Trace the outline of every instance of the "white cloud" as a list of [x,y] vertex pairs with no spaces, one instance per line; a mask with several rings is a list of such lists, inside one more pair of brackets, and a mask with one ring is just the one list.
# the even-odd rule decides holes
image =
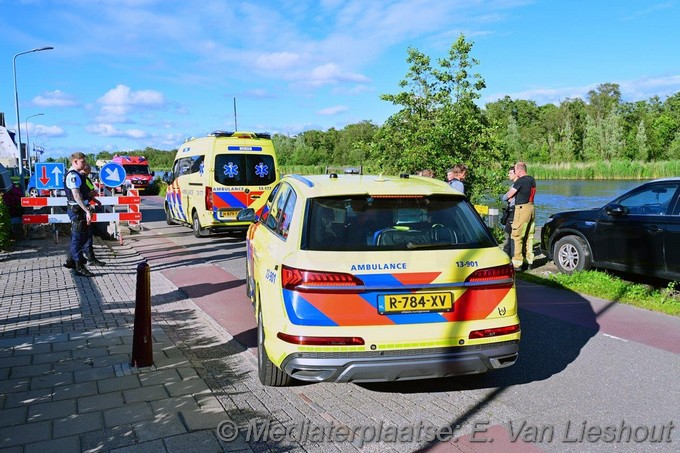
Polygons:
[[265,89],[252,89],[243,93],[243,97],[262,99],[272,99],[277,97],[274,94],[270,93]]
[[328,63],[323,65],[313,68],[309,74],[307,81],[310,85],[318,87],[323,85],[336,84],[345,82],[356,83],[366,83],[370,81],[366,76],[359,74],[342,71],[339,66],[333,63]]
[[138,139],[144,138],[148,136],[148,132],[137,129],[131,129],[125,130],[119,129],[110,124],[99,124],[88,126],[85,130],[96,135],[107,137],[127,138]]
[[298,54],[289,52],[277,52],[260,55],[255,61],[256,67],[262,70],[271,71],[283,71],[295,67],[295,65],[299,63],[301,58]]
[[165,106],[165,100],[163,94],[157,91],[149,90],[132,91],[129,87],[119,84],[115,89],[110,90],[97,100],[102,106],[100,112],[96,119],[100,123],[121,123],[128,122],[128,116],[133,109],[138,109],[159,108]]
[[76,101],[73,98],[73,97],[59,90],[54,91],[50,92],[34,97],[31,102],[32,105],[38,107],[72,107],[78,105]]
[[350,109],[346,106],[338,105],[340,106],[335,106],[322,109],[316,112],[319,115],[327,116],[330,115],[337,115],[337,114],[345,112],[349,110]]
[[157,91],[149,90],[132,91],[129,87],[119,84],[115,89],[110,90],[97,101],[106,106],[119,106],[123,107],[136,106],[161,106],[165,103],[163,94]]
[[[611,82],[619,85],[623,102],[632,102],[646,100],[654,96],[664,97],[677,93],[680,89],[680,74],[671,76],[639,79],[633,80]],[[506,95],[513,99],[533,100],[539,105],[551,103],[557,105],[567,99],[580,98],[586,100],[589,91],[594,90],[604,81],[578,87],[548,88],[540,88],[513,93],[497,94],[492,94],[484,97],[483,102],[488,103],[502,98]]]
[[43,136],[52,137],[63,137],[67,135],[64,129],[58,126],[35,125],[31,131],[31,138],[35,137],[36,138]]

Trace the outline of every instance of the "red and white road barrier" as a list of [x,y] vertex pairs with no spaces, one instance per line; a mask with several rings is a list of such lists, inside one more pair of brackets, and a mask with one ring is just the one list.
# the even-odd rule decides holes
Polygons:
[[[97,199],[102,205],[111,206],[127,206],[128,212],[92,213],[92,222],[112,222],[126,221],[132,224],[139,224],[142,216],[139,207],[141,199],[135,189],[134,193],[127,196],[111,196],[97,197]],[[22,207],[31,207],[35,208],[48,207],[66,207],[69,200],[65,197],[22,197],[21,202]],[[61,223],[71,223],[67,214],[53,214],[26,214],[22,216],[22,224],[28,224]]]
[[[68,199],[65,197],[22,197],[21,202],[22,207],[45,207],[68,206]],[[136,195],[132,196],[113,196],[97,197],[97,200],[103,205],[123,205],[136,206],[136,212],[139,212],[139,205],[141,202],[141,197]]]
[[[22,216],[22,224],[70,223],[71,221],[67,214],[30,214]],[[127,212],[121,212],[119,213],[93,213],[91,217],[92,222],[128,221],[130,222],[135,221],[138,223],[141,219],[141,213]]]
[[[129,225],[138,225],[141,220],[141,216],[139,202],[137,203],[128,203],[128,209],[129,213],[135,213],[139,214],[138,219],[133,220],[129,220]],[[133,197],[140,199],[138,189],[131,188],[127,190],[127,194],[132,198]],[[123,198],[122,196],[118,198]]]

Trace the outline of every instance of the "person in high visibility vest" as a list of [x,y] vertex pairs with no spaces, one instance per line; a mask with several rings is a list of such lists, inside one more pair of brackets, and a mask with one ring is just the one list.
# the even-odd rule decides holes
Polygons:
[[89,192],[81,173],[86,164],[86,156],[81,152],[76,152],[71,155],[71,166],[65,175],[65,185],[68,202],[68,216],[71,221],[71,243],[69,247],[69,254],[64,265],[67,268],[74,269],[77,276],[92,277],[95,275],[85,267],[81,260],[82,253],[89,234],[91,219],[91,211],[87,203]]
[[[107,264],[99,260],[95,257],[93,244],[93,240],[98,224],[94,223],[89,226],[86,240],[82,251],[83,259],[95,266],[104,266]],[[81,172],[83,178],[86,186],[86,195],[87,199],[86,202],[90,207],[90,209],[96,210],[96,208],[102,204],[95,197],[96,193],[94,184],[88,177],[91,172],[91,167],[87,162]]]

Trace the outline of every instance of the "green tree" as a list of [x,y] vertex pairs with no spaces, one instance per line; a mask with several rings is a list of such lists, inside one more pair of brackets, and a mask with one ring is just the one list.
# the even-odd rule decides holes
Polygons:
[[564,112],[565,122],[569,122],[572,132],[571,138],[573,143],[573,152],[575,160],[583,160],[584,139],[586,127],[587,106],[583,100],[579,98],[567,99],[560,104],[560,109]]
[[340,165],[365,165],[368,157],[368,149],[378,129],[378,127],[369,121],[363,121],[356,124],[350,124],[340,131],[334,153],[333,162]]
[[605,83],[597,86],[597,88],[588,92],[588,99],[590,103],[589,110],[592,116],[596,119],[603,119],[610,114],[611,111],[619,106],[621,99],[621,94],[619,85],[614,83]]
[[624,147],[623,130],[621,124],[620,117],[614,108],[607,114],[602,121],[602,140],[603,157],[607,160],[619,158],[623,157],[623,145]]
[[644,120],[640,120],[635,138],[635,157],[640,160],[645,161],[649,160],[649,149],[648,142]]
[[652,151],[652,157],[655,159],[668,159],[668,149],[675,138],[676,134],[680,129],[680,123],[675,119],[673,114],[669,112],[664,112],[653,120],[653,131],[651,139],[653,144]]
[[602,132],[601,125],[589,113],[586,117],[586,121],[583,146],[583,154],[584,160],[595,160],[603,158],[602,141]]
[[461,35],[450,47],[447,57],[437,60],[438,68],[432,68],[430,57],[413,48],[409,48],[407,62],[411,65],[405,79],[398,85],[406,90],[396,94],[383,94],[380,98],[401,107],[400,111],[390,117],[377,134],[370,155],[377,159],[378,164],[384,171],[393,173],[406,172],[411,173],[423,168],[433,168],[438,175],[444,175],[447,168],[458,162],[465,162],[469,168],[466,190],[473,201],[480,200],[487,193],[500,193],[508,158],[505,147],[493,132],[485,115],[476,103],[485,84],[480,74],[472,72],[478,61],[470,56],[474,44]]

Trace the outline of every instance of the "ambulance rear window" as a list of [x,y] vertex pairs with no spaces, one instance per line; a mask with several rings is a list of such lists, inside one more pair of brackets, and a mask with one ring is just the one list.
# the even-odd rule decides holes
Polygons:
[[326,197],[310,199],[302,245],[302,250],[345,251],[465,249],[483,248],[497,245],[491,234],[467,200],[457,196],[389,197],[349,196],[345,197]]
[[215,178],[216,182],[222,185],[227,186],[252,185],[261,186],[272,184],[276,179],[276,170],[274,166],[274,160],[272,156],[264,154],[260,155],[256,154],[218,154],[215,158]]

